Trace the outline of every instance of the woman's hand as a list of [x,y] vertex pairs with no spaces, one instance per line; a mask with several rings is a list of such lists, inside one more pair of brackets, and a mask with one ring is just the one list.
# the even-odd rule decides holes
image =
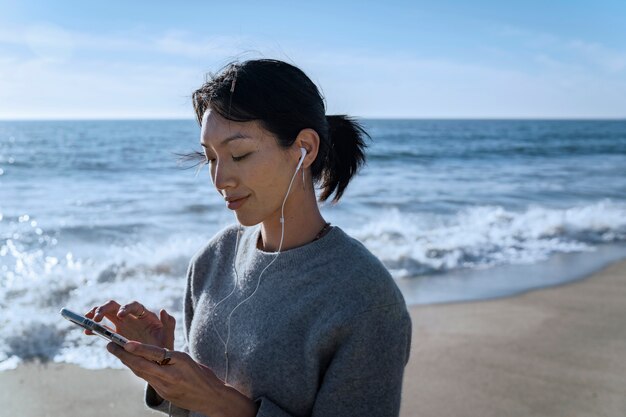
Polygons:
[[107,349],[118,358],[138,376],[148,382],[161,397],[181,408],[198,412],[215,417],[222,417],[255,416],[257,412],[257,406],[253,401],[232,387],[225,384],[207,367],[195,361],[185,352],[171,351],[171,359],[166,366],[157,364],[164,358],[165,350],[159,347],[135,342],[129,342],[122,348],[112,342],[107,345]]
[[[100,306],[93,307],[90,311],[85,314],[85,317],[92,319],[96,322],[100,322],[105,317],[112,322],[115,327],[113,330],[128,339],[169,349],[173,349],[174,345],[174,341],[175,319],[163,309],[160,312],[159,316],[145,308],[141,303],[134,301],[128,304],[121,306],[114,299]],[[86,330],[85,334],[94,334],[90,331]]]

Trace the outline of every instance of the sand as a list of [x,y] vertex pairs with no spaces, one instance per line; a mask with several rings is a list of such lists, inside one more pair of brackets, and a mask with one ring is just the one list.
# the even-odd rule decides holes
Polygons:
[[613,265],[579,282],[531,292],[516,297],[482,302],[418,307],[412,309],[413,329],[414,334],[411,359],[406,372],[403,390],[402,416],[479,416],[483,417],[526,416],[619,416],[626,417],[626,261]]
[[[626,417],[626,262],[619,262],[577,283],[535,291],[509,298],[478,302],[412,307],[413,329],[413,345],[411,359],[405,375],[401,416],[437,417],[456,416],[504,417],[513,416],[617,416]],[[91,371],[68,365],[30,365],[0,373],[0,416],[58,416],[147,416],[164,415],[145,409],[142,402],[143,383],[127,370]]]

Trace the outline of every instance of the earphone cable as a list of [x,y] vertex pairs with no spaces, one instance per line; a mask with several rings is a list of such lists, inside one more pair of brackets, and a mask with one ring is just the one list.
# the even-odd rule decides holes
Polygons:
[[[299,161],[298,167],[291,180],[286,194],[281,207],[281,216],[280,220],[281,226],[281,237],[278,250],[275,257],[272,260],[262,271],[258,278],[256,287],[252,294],[236,305],[227,317],[227,337],[225,343],[217,329],[213,321],[213,313],[211,316],[211,321],[218,336],[224,345],[225,349],[224,353],[226,362],[225,367],[225,377],[224,382],[228,384],[228,373],[229,369],[228,352],[228,345],[230,338],[231,322],[231,318],[236,309],[250,299],[257,291],[260,285],[262,275],[277,259],[281,252],[284,239],[285,224],[284,217],[284,208],[298,170],[301,165]],[[215,312],[217,306],[230,297],[235,291],[238,285],[239,278],[236,268],[236,260],[238,252],[239,231],[238,229],[233,266],[235,272],[236,278],[235,286],[228,296],[215,305],[214,310]],[[304,181],[304,168],[303,170],[303,183]],[[304,158],[303,154],[302,161]]]

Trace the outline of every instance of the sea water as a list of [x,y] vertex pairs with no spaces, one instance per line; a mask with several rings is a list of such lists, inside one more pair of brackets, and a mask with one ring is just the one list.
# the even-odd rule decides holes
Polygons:
[[[370,136],[367,164],[350,184],[338,205],[322,204],[324,218],[360,240],[386,265],[411,303],[458,301],[502,296],[575,279],[609,262],[626,256],[626,125],[625,121],[362,120]],[[145,121],[44,121],[0,122],[0,369],[11,368],[24,359],[69,362],[92,368],[121,366],[105,350],[103,340],[84,336],[79,329],[62,319],[58,312],[62,306],[81,312],[110,299],[124,301],[139,300],[152,310],[165,308],[181,322],[184,278],[189,259],[215,232],[236,220],[213,187],[207,170],[182,169],[176,154],[199,150],[199,127],[191,120]],[[179,325],[176,345],[183,339]]]

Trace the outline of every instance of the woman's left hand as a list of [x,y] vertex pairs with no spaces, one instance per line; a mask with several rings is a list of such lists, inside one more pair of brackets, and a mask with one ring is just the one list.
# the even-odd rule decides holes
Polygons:
[[211,369],[195,361],[187,353],[176,351],[171,351],[171,361],[166,365],[160,365],[156,363],[164,359],[164,348],[132,341],[127,343],[123,348],[113,343],[107,344],[107,349],[120,360],[138,376],[148,382],[160,396],[179,407],[212,416],[255,416],[257,412],[257,407],[253,401],[232,387],[227,385],[215,375]]

